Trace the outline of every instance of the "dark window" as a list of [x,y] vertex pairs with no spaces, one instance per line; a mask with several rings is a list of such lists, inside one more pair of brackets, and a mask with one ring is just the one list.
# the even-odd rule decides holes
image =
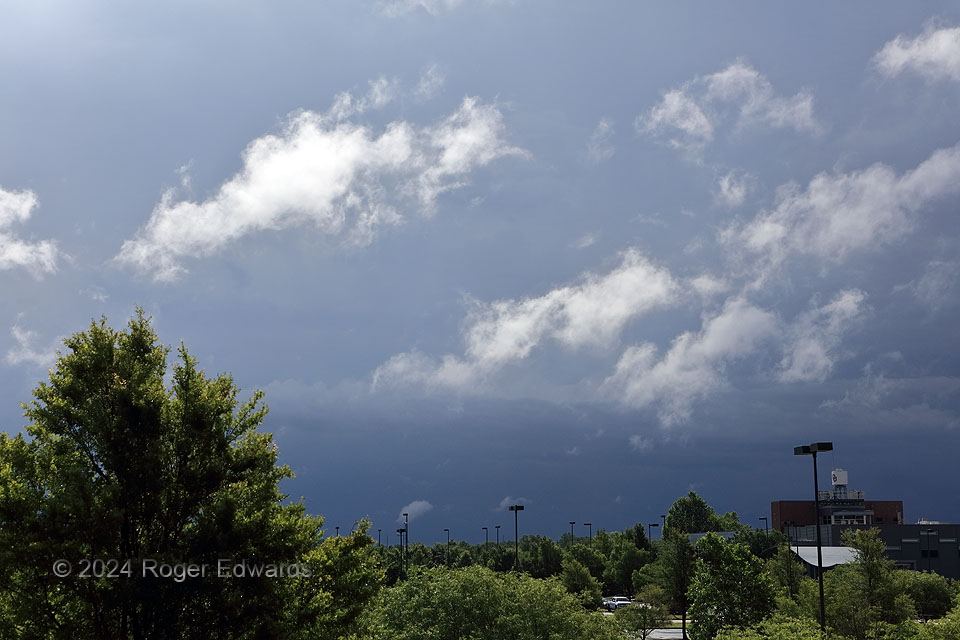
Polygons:
[[923,549],[921,552],[921,558],[939,558],[939,550],[933,549],[929,550]]

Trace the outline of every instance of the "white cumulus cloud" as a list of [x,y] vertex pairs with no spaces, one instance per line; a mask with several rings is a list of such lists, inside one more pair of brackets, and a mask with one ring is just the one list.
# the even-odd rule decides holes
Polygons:
[[587,273],[575,284],[561,286],[539,297],[497,301],[487,304],[477,303],[465,322],[464,338],[466,346],[465,356],[446,355],[438,362],[419,352],[400,353],[379,367],[373,375],[373,386],[420,385],[442,388],[466,389],[510,363],[522,360],[548,339],[568,348],[603,347],[612,345],[629,321],[656,309],[665,307],[676,300],[680,286],[666,269],[655,265],[634,249],[625,252],[618,267],[603,275]]
[[960,27],[935,29],[930,27],[923,34],[911,39],[901,34],[885,44],[883,48],[876,54],[873,60],[879,72],[888,77],[894,77],[907,72],[918,74],[931,81],[945,80],[960,81]]
[[701,330],[697,332],[686,332],[678,336],[664,355],[659,358],[656,345],[648,343],[633,346],[626,350],[617,363],[614,373],[603,382],[603,389],[625,405],[636,408],[656,406],[662,425],[670,426],[686,422],[690,417],[695,402],[726,386],[724,371],[728,364],[754,353],[761,342],[777,333],[778,323],[774,315],[758,308],[739,297],[727,301],[720,313],[713,316],[704,316]]
[[403,523],[405,519],[403,514],[406,513],[410,522],[432,510],[433,506],[429,501],[420,499],[413,501],[401,509],[397,518],[398,523]]
[[837,356],[837,350],[845,333],[863,313],[866,294],[859,290],[845,290],[836,295],[828,304],[814,308],[800,316],[788,330],[787,342],[778,377],[782,382],[824,381],[833,369]]
[[58,349],[62,343],[63,337],[57,337],[44,347],[36,347],[37,332],[24,328],[18,323],[11,327],[10,333],[14,340],[16,345],[8,350],[3,360],[7,365],[31,364],[37,367],[49,367],[56,361]]
[[667,145],[689,152],[696,158],[713,140],[718,126],[731,119],[737,129],[753,128],[792,129],[801,133],[818,134],[823,130],[813,114],[813,97],[808,91],[801,91],[790,97],[778,96],[767,78],[745,62],[737,61],[717,73],[697,77],[685,83],[679,88],[665,92],[660,102],[636,118],[635,125],[638,131],[666,141]]
[[895,242],[914,229],[914,212],[935,199],[960,190],[960,144],[953,147],[938,150],[916,168],[898,176],[892,168],[879,163],[862,170],[845,173],[822,173],[814,177],[804,190],[794,183],[779,188],[776,206],[772,210],[763,211],[746,224],[734,224],[721,232],[721,240],[738,254],[745,252],[759,258],[756,266],[763,278],[790,257],[798,255],[813,256],[828,262],[839,263],[853,252],[876,248]]
[[615,153],[615,148],[612,142],[614,131],[613,121],[607,118],[602,118],[598,123],[591,135],[587,145],[587,158],[591,164],[598,164],[612,157]]
[[505,143],[502,114],[496,106],[481,104],[477,98],[465,98],[457,110],[433,126],[417,127],[405,121],[392,122],[381,132],[340,119],[388,99],[393,90],[389,81],[374,83],[369,96],[358,101],[341,97],[328,114],[304,111],[291,116],[282,132],[257,138],[243,152],[243,168],[204,202],[177,200],[173,190],[166,193],[136,237],[125,242],[115,260],[153,274],[156,280],[173,280],[184,272],[183,258],[213,255],[241,238],[255,233],[309,225],[322,233],[342,237],[346,243],[368,244],[379,227],[400,224],[404,218],[398,207],[405,204],[418,209],[424,215],[432,215],[439,194],[465,185],[469,173],[503,156],[526,153]]
[[719,203],[729,208],[736,208],[741,206],[752,189],[753,177],[748,174],[739,173],[734,171],[731,171],[720,177],[717,183],[718,189],[714,199]]
[[27,221],[38,204],[36,194],[31,190],[9,191],[0,188],[0,271],[19,267],[27,269],[36,277],[40,277],[45,273],[54,273],[57,269],[57,261],[59,254],[56,244],[48,240],[32,243],[18,238],[10,229],[16,224],[21,224]]

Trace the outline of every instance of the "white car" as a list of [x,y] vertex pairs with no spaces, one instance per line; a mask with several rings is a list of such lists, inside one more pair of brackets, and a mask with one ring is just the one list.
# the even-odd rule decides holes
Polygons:
[[609,611],[614,611],[618,609],[629,605],[631,602],[628,597],[620,596],[613,596],[615,597],[603,598],[603,606]]

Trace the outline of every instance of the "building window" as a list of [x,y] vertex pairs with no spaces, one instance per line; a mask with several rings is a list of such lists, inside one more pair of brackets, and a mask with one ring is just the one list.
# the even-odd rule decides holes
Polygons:
[[954,538],[941,538],[940,541],[942,543],[956,543],[958,539]]
[[900,543],[917,543],[919,542],[919,538],[903,538]]

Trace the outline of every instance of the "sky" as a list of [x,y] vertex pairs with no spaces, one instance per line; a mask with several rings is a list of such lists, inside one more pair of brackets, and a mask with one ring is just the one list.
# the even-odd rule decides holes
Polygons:
[[792,456],[793,446],[831,440],[836,450],[820,457],[822,486],[837,467],[871,499],[904,500],[906,520],[960,521],[955,466],[960,453],[960,118],[960,10],[955,3],[648,3],[467,0],[110,3],[46,1],[0,7],[0,429],[16,433],[25,426],[21,408],[54,361],[61,340],[103,316],[118,328],[142,305],[165,345],[184,343],[210,375],[229,371],[245,396],[263,389],[281,458],[297,475],[283,489],[344,532],[366,516],[387,542],[407,511],[412,541],[483,540],[482,526],[513,537],[510,504],[523,504],[520,531],[559,537],[575,520],[578,533],[656,522],[676,498],[692,490],[756,527],[774,500],[810,498],[811,460]]

